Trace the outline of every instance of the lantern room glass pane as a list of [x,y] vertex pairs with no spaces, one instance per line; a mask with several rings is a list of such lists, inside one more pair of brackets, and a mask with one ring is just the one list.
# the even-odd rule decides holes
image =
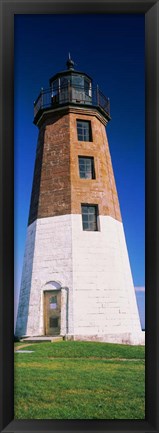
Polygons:
[[80,75],[72,75],[72,86],[77,86],[83,88],[84,88],[84,76]]

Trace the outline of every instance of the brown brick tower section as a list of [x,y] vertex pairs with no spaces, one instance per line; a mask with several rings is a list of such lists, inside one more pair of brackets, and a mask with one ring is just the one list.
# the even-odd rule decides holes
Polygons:
[[28,224],[30,225],[35,219],[58,215],[62,215],[71,213],[71,194],[70,171],[70,139],[69,114],[61,115],[55,114],[45,120],[40,127],[36,156],[30,208],[29,220]]
[[[98,204],[99,208],[99,215],[108,215],[120,221],[121,221],[121,216],[118,198],[110,155],[108,143],[104,124],[102,122],[102,116],[100,119],[96,112],[87,114],[87,110],[82,110],[82,114],[76,110],[71,110],[70,115],[70,143],[71,165],[71,200],[72,204],[71,207],[73,215],[74,213],[81,214],[81,203]],[[95,173],[95,179],[80,179],[78,163],[78,156],[94,157]],[[79,118],[82,120],[90,121],[92,132],[92,141],[88,142],[78,142],[76,122]]]
[[[61,113],[53,112],[46,120],[45,116],[41,119],[35,166],[29,218],[29,225],[36,219],[40,218],[70,214],[81,214],[81,203],[98,204],[100,215],[108,215],[120,221],[121,217],[118,198],[112,166],[108,143],[102,117],[98,115],[97,111],[89,110],[74,108],[69,107]],[[79,172],[78,157],[81,156],[94,157],[95,173],[95,179],[80,179]],[[92,141],[78,141],[77,130],[77,123],[77,119],[90,121],[92,133]]]

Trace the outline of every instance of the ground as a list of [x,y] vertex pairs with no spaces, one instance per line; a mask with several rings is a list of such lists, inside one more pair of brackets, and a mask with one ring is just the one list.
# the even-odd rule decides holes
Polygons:
[[[144,346],[131,346],[102,343],[86,342],[60,341],[62,342],[44,343],[15,343],[15,384],[14,390],[15,394],[15,419],[145,419],[144,407],[145,399],[144,354]],[[16,353],[18,349],[22,350],[33,351],[28,353]]]

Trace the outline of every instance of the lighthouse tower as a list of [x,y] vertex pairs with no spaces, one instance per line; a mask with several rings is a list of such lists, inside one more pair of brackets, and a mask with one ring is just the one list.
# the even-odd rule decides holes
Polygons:
[[16,336],[50,336],[61,335],[68,339],[101,341],[121,343],[141,344],[142,334],[124,232],[106,132],[105,128],[110,118],[109,101],[98,88],[94,88],[90,76],[74,69],[74,63],[69,55],[67,69],[54,75],[50,80],[48,90],[42,90],[34,104],[34,124],[38,126],[39,131],[28,225],[16,328]]

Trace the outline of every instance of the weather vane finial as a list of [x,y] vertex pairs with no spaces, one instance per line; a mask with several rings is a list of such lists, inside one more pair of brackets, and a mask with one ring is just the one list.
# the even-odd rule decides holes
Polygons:
[[74,68],[74,62],[71,58],[70,51],[68,54],[68,59],[66,63],[68,69],[69,69],[73,70]]

